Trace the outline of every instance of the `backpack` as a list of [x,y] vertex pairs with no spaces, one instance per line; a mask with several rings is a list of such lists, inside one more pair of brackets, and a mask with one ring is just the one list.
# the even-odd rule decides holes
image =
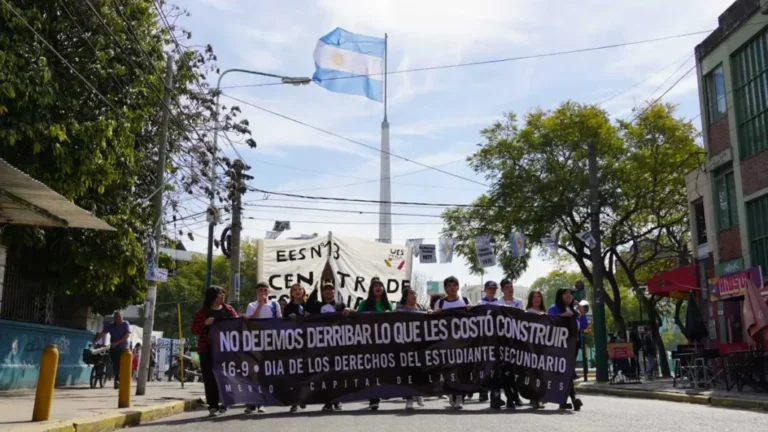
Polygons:
[[[446,299],[444,297],[440,299],[439,298],[437,305],[438,309],[440,309],[442,310]],[[464,301],[465,305],[470,305],[470,304],[469,300],[465,297],[460,298]]]

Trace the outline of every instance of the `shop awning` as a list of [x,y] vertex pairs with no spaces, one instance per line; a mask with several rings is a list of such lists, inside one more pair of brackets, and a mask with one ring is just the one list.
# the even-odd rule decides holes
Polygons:
[[648,280],[647,285],[649,294],[680,299],[687,299],[690,292],[698,290],[698,274],[696,265],[690,265],[663,272],[658,273]]
[[4,160],[0,158],[0,224],[27,225],[47,227],[78,228],[115,231],[110,225],[94,216],[89,212],[77,206],[45,185],[12,166]]

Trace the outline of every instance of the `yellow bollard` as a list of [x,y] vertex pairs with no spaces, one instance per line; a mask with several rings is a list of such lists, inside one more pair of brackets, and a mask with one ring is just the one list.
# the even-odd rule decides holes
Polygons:
[[32,421],[44,421],[49,420],[58,365],[59,354],[56,344],[46,346],[41,357],[38,380],[33,411],[33,416]]
[[131,378],[132,368],[132,354],[130,350],[126,349],[121,353],[120,360],[120,372],[119,383],[118,404],[118,408],[126,408],[130,407]]

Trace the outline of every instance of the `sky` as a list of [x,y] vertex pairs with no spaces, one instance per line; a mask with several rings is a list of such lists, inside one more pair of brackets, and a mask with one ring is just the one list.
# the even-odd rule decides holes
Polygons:
[[[289,76],[311,77],[314,72],[313,51],[318,39],[338,26],[359,34],[382,37],[388,33],[389,71],[507,58],[617,44],[716,29],[718,16],[730,5],[731,0],[475,0],[470,3],[432,0],[293,0],[282,2],[260,0],[188,0],[176,2],[191,14],[177,23],[193,32],[192,43],[213,45],[221,69],[238,68]],[[658,97],[694,65],[693,50],[707,35],[700,35],[589,52],[475,66],[396,74],[389,76],[389,112],[391,151],[395,154],[484,183],[465,163],[481,141],[479,131],[510,111],[522,114],[536,107],[550,109],[569,99],[588,104],[609,100],[601,105],[614,119],[631,118],[631,108]],[[263,190],[326,197],[379,199],[379,153],[221,96],[223,106],[239,105],[259,146],[254,150],[234,144],[251,169],[252,186]],[[242,87],[276,80],[242,74],[227,74],[222,84],[224,94],[378,148],[383,110],[382,104],[357,96],[329,92],[316,85]],[[379,215],[326,212],[317,209],[338,209],[377,212],[378,204],[347,205],[326,201],[299,202],[294,198],[249,192],[245,197],[244,237],[263,238],[275,220],[291,220],[289,236],[316,233],[377,239]],[[392,181],[392,201],[469,204],[486,189],[481,185],[444,174],[392,157]],[[393,216],[393,243],[403,244],[408,238],[425,238],[424,243],[436,243],[443,225],[438,217]],[[678,116],[691,119],[699,114],[696,74],[690,72],[662,100],[679,105]],[[465,260],[455,257],[452,264],[414,264],[414,269],[437,281],[454,274],[464,284],[480,284],[480,277],[470,275]],[[526,287],[556,266],[535,249],[526,272],[516,282]],[[188,250],[206,251],[206,221],[192,219],[176,228],[194,232],[195,241],[183,240]],[[439,208],[393,207],[392,212],[440,215]],[[500,268],[489,268],[484,280],[504,278]],[[235,152],[220,138],[220,146],[230,157]],[[294,210],[267,206],[300,207]]]

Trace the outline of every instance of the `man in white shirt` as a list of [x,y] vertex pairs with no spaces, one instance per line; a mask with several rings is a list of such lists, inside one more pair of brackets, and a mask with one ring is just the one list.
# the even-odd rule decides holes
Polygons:
[[523,301],[514,297],[514,291],[513,282],[509,279],[503,279],[501,282],[502,295],[504,296],[500,300],[500,304],[513,307],[520,309],[524,309]]
[[[282,316],[280,307],[277,301],[269,300],[269,285],[263,282],[259,282],[256,287],[256,294],[257,300],[248,304],[245,317],[249,319],[266,319],[281,318]],[[262,413],[266,412],[265,411],[262,405],[246,405],[245,413],[251,413],[255,411]]]

